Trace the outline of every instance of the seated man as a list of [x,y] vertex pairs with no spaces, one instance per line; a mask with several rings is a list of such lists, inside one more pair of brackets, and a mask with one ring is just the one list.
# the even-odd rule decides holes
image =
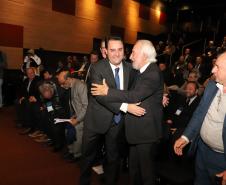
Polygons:
[[171,101],[170,103],[168,112],[166,118],[166,123],[170,125],[171,129],[173,129],[175,132],[175,129],[177,129],[176,133],[180,134],[184,129],[187,125],[190,119],[198,104],[199,104],[200,98],[198,95],[198,86],[196,82],[189,81],[186,83],[185,90],[185,96],[179,95],[181,94],[176,94],[176,96],[173,102]]
[[35,130],[37,126],[37,113],[39,110],[39,103],[38,105],[39,99],[38,84],[40,80],[40,78],[39,77],[35,75],[35,69],[33,68],[27,68],[26,71],[27,78],[25,79],[24,79],[20,92],[21,93],[18,100],[17,109],[18,120],[20,121],[21,126],[25,128],[21,133],[22,134],[26,134],[30,132]]
[[35,140],[38,142],[44,142],[48,141],[48,138],[52,139],[52,143],[54,148],[53,151],[56,152],[62,149],[64,145],[65,141],[64,138],[64,131],[65,133],[64,127],[64,123],[59,123],[55,124],[54,121],[55,118],[67,118],[64,107],[63,108],[62,102],[59,96],[56,85],[54,82],[50,81],[44,81],[39,87],[39,89],[41,96],[42,103],[41,108],[41,117],[40,121],[42,130],[46,135],[42,135],[44,136]]
[[[70,161],[75,161],[80,158],[81,154],[82,137],[83,133],[83,122],[86,111],[88,105],[87,88],[86,84],[80,80],[78,79],[72,78],[70,73],[68,72],[70,71],[61,71],[58,77],[58,81],[61,86],[62,87],[69,90],[69,98],[68,102],[70,110],[70,119],[69,123],[66,124],[66,143],[67,141],[69,151],[66,153],[65,158],[67,158],[67,156]],[[74,132],[76,136],[76,138],[71,137]]]

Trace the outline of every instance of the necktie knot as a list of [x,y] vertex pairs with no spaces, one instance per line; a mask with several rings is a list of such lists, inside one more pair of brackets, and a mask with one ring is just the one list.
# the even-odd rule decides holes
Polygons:
[[115,74],[116,76],[119,72],[119,69],[121,68],[117,67],[119,68],[115,68]]
[[189,105],[190,101],[190,98],[187,98],[186,101],[186,105]]

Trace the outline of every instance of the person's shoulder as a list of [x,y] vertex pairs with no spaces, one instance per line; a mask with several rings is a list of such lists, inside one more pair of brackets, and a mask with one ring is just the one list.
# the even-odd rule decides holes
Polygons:
[[93,64],[92,68],[95,69],[101,69],[105,67],[107,66],[105,65],[109,65],[109,61],[106,59],[101,59],[103,60],[99,60],[97,63]]
[[210,81],[207,83],[206,89],[207,89],[211,88],[216,87],[216,81],[212,80],[208,80]]
[[122,61],[124,67],[128,67],[128,68],[132,69],[132,64],[130,62],[126,61]]
[[79,87],[86,86],[86,83],[82,80],[75,78],[74,77],[74,82],[73,83],[75,87]]

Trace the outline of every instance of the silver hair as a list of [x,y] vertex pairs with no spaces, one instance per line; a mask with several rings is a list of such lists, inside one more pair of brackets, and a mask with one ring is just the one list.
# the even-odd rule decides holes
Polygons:
[[44,94],[45,91],[50,91],[53,96],[54,92],[54,88],[53,85],[52,85],[49,83],[45,82],[43,83],[39,86],[39,90],[41,94]]
[[149,62],[153,63],[157,62],[156,55],[157,57],[157,54],[154,46],[151,41],[147,40],[139,40],[136,42],[141,44],[141,52],[147,56]]

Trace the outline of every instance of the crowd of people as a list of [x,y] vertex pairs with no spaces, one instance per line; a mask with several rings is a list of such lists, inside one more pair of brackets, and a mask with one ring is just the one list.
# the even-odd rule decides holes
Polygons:
[[[176,141],[174,148],[177,155],[181,155],[184,147],[200,134],[198,145],[198,153],[199,163],[196,169],[197,175],[197,184],[211,184],[213,174],[226,178],[224,154],[224,134],[222,139],[223,122],[225,117],[225,98],[226,64],[225,54],[226,48],[226,36],[218,47],[213,41],[209,41],[209,45],[205,48],[204,53],[194,53],[191,48],[187,48],[182,52],[180,45],[176,46],[170,41],[165,42],[161,41],[156,45],[147,40],[139,40],[135,43],[128,62],[125,55],[123,42],[121,38],[111,36],[102,41],[100,48],[101,56],[98,51],[92,51],[89,58],[84,58],[83,63],[78,63],[76,58],[68,56],[66,65],[59,61],[56,69],[44,68],[41,63],[41,58],[37,56],[32,48],[28,51],[21,68],[24,73],[24,77],[21,88],[18,93],[18,99],[16,104],[17,120],[17,126],[20,134],[27,135],[36,142],[45,143],[52,148],[53,152],[63,152],[63,158],[70,162],[81,161],[80,185],[91,185],[92,167],[96,165],[103,167],[105,185],[113,185],[117,184],[122,166],[128,168],[132,185],[153,185],[156,181],[156,155],[158,155],[158,145],[162,139],[167,139],[170,146]],[[212,97],[211,87],[214,82],[219,82],[222,93]],[[210,167],[205,166],[213,161],[206,156],[202,157],[207,153],[217,158],[214,165]],[[216,126],[218,122],[222,123],[220,127]],[[213,100],[214,105],[210,104]],[[202,121],[205,127],[201,125]]]

